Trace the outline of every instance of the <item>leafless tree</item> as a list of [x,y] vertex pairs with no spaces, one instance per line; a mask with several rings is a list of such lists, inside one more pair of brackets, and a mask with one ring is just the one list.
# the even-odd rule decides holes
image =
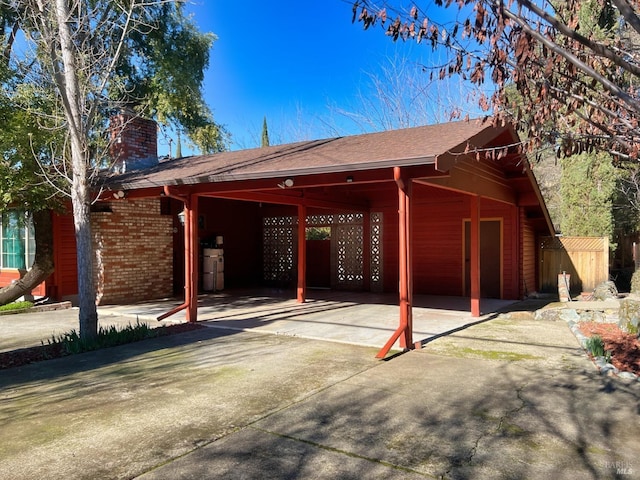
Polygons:
[[426,125],[464,117],[477,110],[473,97],[476,93],[468,88],[467,92],[459,81],[442,82],[434,81],[425,66],[404,56],[396,56],[385,59],[376,72],[367,72],[364,84],[358,91],[352,104],[341,106],[331,104],[330,109],[334,115],[343,117],[363,132],[390,130]]
[[[353,6],[353,21],[358,21],[367,29],[379,26],[393,40],[413,40],[427,45],[431,52],[446,52],[448,61],[432,71],[433,78],[442,79],[457,75],[479,88],[479,106],[498,121],[511,120],[528,135],[530,149],[534,149],[545,143],[557,144],[559,153],[567,154],[603,148],[622,160],[637,160],[640,153],[640,58],[635,39],[640,32],[637,0],[580,1],[484,0],[461,1],[443,0],[420,2],[405,10],[393,1],[357,0]],[[449,8],[448,24],[443,22],[438,7]],[[595,24],[589,27],[585,7],[589,8]]]

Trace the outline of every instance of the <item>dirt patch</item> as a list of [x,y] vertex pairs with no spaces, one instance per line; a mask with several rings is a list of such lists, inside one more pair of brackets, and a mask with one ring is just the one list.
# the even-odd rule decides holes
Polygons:
[[583,334],[588,337],[599,335],[602,339],[605,345],[605,350],[611,351],[611,364],[621,371],[625,371],[640,375],[640,341],[635,335],[623,332],[617,324],[609,323],[587,322],[580,322],[578,327]]
[[[69,355],[64,349],[61,344],[49,344],[4,352],[0,352],[0,370],[17,367],[36,362],[58,358]],[[159,327],[151,331],[158,336],[169,335],[186,332],[201,328],[207,328],[202,325],[191,323],[178,324]]]

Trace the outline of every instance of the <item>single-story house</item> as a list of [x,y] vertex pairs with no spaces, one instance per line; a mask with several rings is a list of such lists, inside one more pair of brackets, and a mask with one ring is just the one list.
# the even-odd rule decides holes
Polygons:
[[[480,315],[480,298],[519,299],[537,290],[537,238],[554,234],[552,224],[525,154],[520,151],[518,135],[510,125],[496,125],[490,121],[473,120],[181,158],[157,162],[155,123],[130,118],[114,131],[114,152],[120,167],[105,180],[103,196],[93,207],[92,224],[96,251],[95,266],[99,303],[134,302],[184,293],[188,320],[197,319],[197,293],[203,289],[205,248],[224,248],[224,288],[272,285],[288,289],[304,303],[307,287],[399,293],[400,325],[395,335],[405,347],[411,345],[411,303],[413,293],[468,297],[471,314]],[[73,229],[71,216],[54,215],[55,272],[46,283],[46,294],[59,299],[77,294]]]

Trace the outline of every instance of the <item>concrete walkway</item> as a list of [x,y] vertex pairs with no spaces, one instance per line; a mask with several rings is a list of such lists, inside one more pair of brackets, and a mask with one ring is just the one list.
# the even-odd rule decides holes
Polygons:
[[535,320],[523,311],[493,317],[426,342],[424,348],[384,361],[375,361],[373,348],[293,337],[217,328],[209,328],[12,369],[0,371],[0,479],[190,479],[213,478],[232,479],[437,478],[460,479],[604,479],[640,477],[640,420],[640,382],[600,376],[562,320]]

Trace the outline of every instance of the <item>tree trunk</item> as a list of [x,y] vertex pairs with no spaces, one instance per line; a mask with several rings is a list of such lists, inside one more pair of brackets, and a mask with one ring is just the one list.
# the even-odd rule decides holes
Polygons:
[[79,74],[76,67],[76,51],[72,38],[69,22],[69,2],[65,0],[56,0],[56,15],[63,69],[62,75],[58,75],[56,80],[62,99],[69,132],[71,156],[72,177],[71,194],[76,239],[79,306],[79,323],[80,337],[85,340],[97,337],[98,321],[93,271],[93,252],[90,222],[90,191],[88,183],[88,171],[90,159],[87,130],[88,126],[83,123],[86,118],[82,114],[85,99],[80,95]]
[[79,302],[79,321],[80,337],[84,339],[94,338],[98,331],[98,318],[96,304],[96,296],[93,272],[93,251],[90,221],[90,204],[88,198],[87,185],[76,187],[78,176],[74,175],[72,198],[77,252],[77,267]]
[[6,287],[0,289],[0,305],[10,303],[27,294],[46,279],[54,270],[53,247],[53,236],[51,212],[47,210],[32,213],[35,238],[35,256],[33,264],[23,277]]

